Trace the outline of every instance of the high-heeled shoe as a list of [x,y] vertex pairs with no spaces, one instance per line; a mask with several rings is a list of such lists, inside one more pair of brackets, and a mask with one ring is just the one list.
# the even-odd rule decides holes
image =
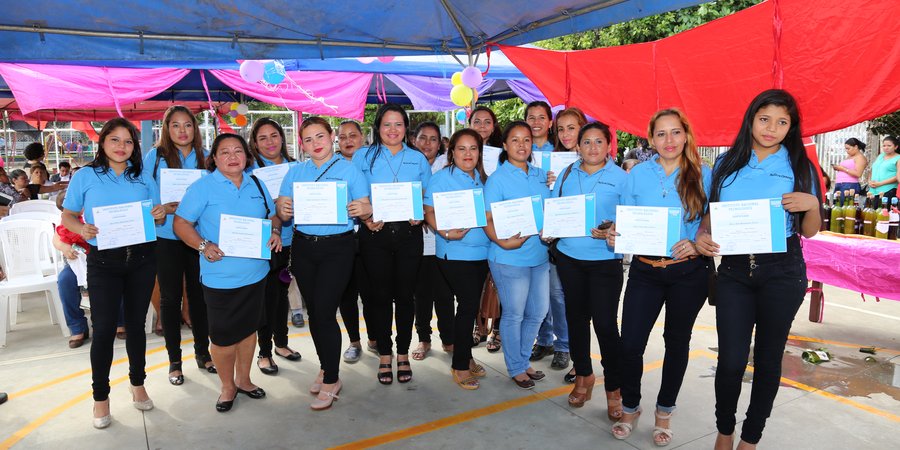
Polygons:
[[574,369],[573,369],[569,372],[567,372],[563,379],[564,383],[568,384],[572,384],[575,383],[576,375]]
[[227,412],[232,409],[237,397],[237,391],[234,396],[230,401],[222,401],[221,396],[217,399],[216,406],[216,410],[221,413]]
[[586,376],[576,376],[575,385],[568,397],[568,404],[572,407],[578,408],[583,407],[586,401],[591,400],[592,396],[592,392],[596,379],[594,374]]
[[313,383],[310,387],[309,392],[313,395],[318,395],[321,390],[323,382],[324,375],[323,371],[320,371]]
[[153,410],[154,406],[152,399],[143,400],[141,401],[135,400],[135,386],[130,386],[130,391],[132,395],[133,406],[137,409],[143,411],[148,411]]
[[481,364],[475,363],[473,359],[470,363],[470,366],[469,370],[472,376],[480,378],[487,376],[486,370]]
[[184,382],[184,378],[183,373],[176,376],[171,376],[172,373],[177,371],[182,373],[182,361],[176,362],[170,362],[169,369],[168,371],[169,375],[168,379],[171,385],[181,386]]
[[458,371],[451,368],[451,374],[454,382],[461,388],[467,390],[475,390],[479,388],[480,384],[478,380],[474,375],[470,375],[469,377],[461,378]]
[[[671,443],[673,435],[673,431],[669,428],[654,426],[652,433],[653,441],[656,446],[661,447],[667,446]],[[670,420],[672,416],[672,413],[664,414],[657,409],[655,412],[655,417],[660,420]],[[661,440],[662,436],[666,439]]]
[[213,362],[211,356],[207,354],[201,354],[199,355],[195,355],[195,360],[197,364],[199,369],[204,370],[211,374],[216,374],[217,370],[214,364],[206,365]]
[[621,419],[623,413],[622,400],[620,389],[606,392],[607,404],[607,411],[608,417],[611,421],[615,422]]
[[[111,425],[111,414],[107,414],[101,417],[93,417],[93,427],[97,429],[105,429]],[[95,402],[94,408],[96,409],[96,404],[101,402]],[[109,402],[108,398],[105,402]]]
[[[638,423],[643,409],[639,408],[634,414],[623,413],[623,419],[629,415],[634,416],[632,422],[627,423],[620,420],[612,426],[612,431],[613,437],[619,440],[624,440],[631,436],[634,429],[638,426]],[[617,429],[621,433],[616,433]]]
[[[339,379],[331,392],[327,391],[321,390],[317,397],[311,402],[310,407],[312,410],[319,411],[330,408],[335,401],[339,400],[339,394],[342,388],[342,383]],[[323,400],[322,396],[326,396]]]
[[[412,381],[413,372],[412,372],[410,363],[408,360],[402,361],[398,359],[397,364],[398,368],[397,373],[398,383],[407,383]],[[407,367],[407,369],[400,369],[400,367]]]
[[[392,363],[391,362],[387,363],[379,363],[379,370],[377,374],[377,378],[380,384],[385,385],[389,385],[393,383]],[[381,369],[388,369],[388,372],[382,372]]]

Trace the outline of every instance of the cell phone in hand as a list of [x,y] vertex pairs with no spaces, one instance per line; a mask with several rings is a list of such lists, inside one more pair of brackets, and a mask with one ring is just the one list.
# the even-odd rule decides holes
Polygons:
[[608,220],[606,220],[602,222],[598,227],[599,230],[604,230],[608,229],[612,226],[613,222]]

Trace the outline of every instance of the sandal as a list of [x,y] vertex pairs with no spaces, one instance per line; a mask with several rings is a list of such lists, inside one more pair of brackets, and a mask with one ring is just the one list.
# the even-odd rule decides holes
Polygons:
[[[385,385],[389,385],[393,383],[392,362],[386,363],[379,363],[379,370],[377,374],[377,378],[380,384]],[[382,369],[388,369],[388,372],[383,372]]]
[[204,370],[211,374],[216,374],[217,370],[214,364],[210,355],[206,354],[206,355],[201,354],[199,355],[195,355],[195,359],[199,369]]
[[475,376],[470,376],[463,379],[459,377],[458,371],[451,368],[451,373],[453,380],[457,385],[463,389],[468,390],[475,390],[479,388],[479,382]]
[[[176,362],[170,362],[169,367],[169,374],[168,379],[171,384],[177,386],[183,385],[184,381],[184,378],[182,370],[182,361]],[[176,376],[171,375],[175,372],[182,372]]]
[[407,383],[412,381],[412,377],[413,373],[412,370],[408,369],[401,370],[400,367],[411,367],[409,360],[403,361],[398,359],[397,363],[398,367],[397,374],[398,382],[403,383]]
[[502,346],[500,334],[496,332],[492,332],[489,339],[488,338],[486,347],[489,353],[494,353],[500,351]]
[[642,411],[639,407],[636,412],[632,414],[627,413],[623,413],[623,418],[628,415],[634,416],[634,417],[631,423],[627,423],[620,420],[612,426],[612,431],[613,437],[619,440],[626,440],[637,426]]
[[[652,434],[654,444],[659,447],[664,447],[670,445],[673,435],[673,433],[671,429],[658,426],[654,426]],[[657,409],[655,412],[656,419],[663,420],[670,420],[673,413],[663,414]]]
[[416,348],[411,355],[413,360],[421,361],[425,359],[431,348],[431,343],[427,342],[420,342]]
[[621,398],[620,388],[615,390],[606,392],[607,404],[607,410],[608,417],[611,421],[615,422],[621,419],[623,414],[622,397]]
[[576,376],[575,386],[568,397],[568,404],[572,407],[579,408],[584,406],[584,404],[592,398],[592,391],[594,387],[596,379],[594,374],[586,376]]
[[485,368],[481,365],[471,360],[470,363],[470,368],[469,370],[472,376],[480,378],[487,375]]
[[448,344],[442,344],[442,349],[444,352],[452,354],[454,351],[454,345],[452,344],[446,345]]
[[481,334],[480,328],[476,326],[473,332],[473,347],[477,347],[480,343],[485,342],[487,338],[487,336]]

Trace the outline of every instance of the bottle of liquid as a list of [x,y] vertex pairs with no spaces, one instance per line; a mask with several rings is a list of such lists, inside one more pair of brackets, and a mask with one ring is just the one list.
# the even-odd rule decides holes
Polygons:
[[881,208],[878,213],[875,230],[875,237],[877,238],[886,239],[889,229],[889,218],[887,197],[881,197]]
[[823,208],[823,212],[822,225],[819,231],[830,231],[830,225],[832,205],[832,193],[826,193]]
[[864,215],[864,198],[860,194],[856,194],[854,198],[856,206],[856,211],[855,228],[854,233],[858,235],[863,235]]
[[856,213],[857,209],[854,203],[854,197],[855,191],[851,189],[845,195],[845,205],[843,211],[844,218],[843,225],[843,234],[851,235],[856,233]]
[[837,191],[834,194],[834,205],[831,210],[830,222],[830,226],[829,231],[836,233],[841,233],[843,229],[843,213],[842,202],[840,198],[841,192]]
[[898,198],[894,197],[891,201],[891,206],[889,212],[889,228],[887,236],[887,239],[892,240],[896,240],[898,237],[898,227],[900,227],[900,211],[898,211]]
[[874,237],[876,215],[875,211],[874,198],[870,193],[866,200],[866,204],[863,215],[863,235],[868,236]]

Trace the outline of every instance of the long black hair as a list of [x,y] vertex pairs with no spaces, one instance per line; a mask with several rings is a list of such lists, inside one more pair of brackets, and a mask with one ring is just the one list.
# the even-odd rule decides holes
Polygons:
[[251,128],[249,146],[252,157],[257,163],[258,167],[265,167],[265,163],[259,151],[257,140],[261,128],[265,125],[270,125],[276,129],[280,136],[282,141],[281,145],[280,154],[285,161],[290,162],[295,160],[289,154],[287,149],[286,136],[284,130],[280,124],[271,118],[264,117],[256,120]]
[[483,165],[483,148],[484,144],[481,135],[471,128],[464,128],[456,131],[450,138],[450,147],[447,152],[447,161],[451,171],[458,167],[453,158],[453,151],[460,138],[464,136],[471,136],[476,142],[479,154],[476,164],[475,171],[483,185],[487,180],[487,175],[484,170]]
[[[718,158],[712,176],[712,186],[709,198],[710,203],[719,201],[722,188],[726,186],[726,181],[749,163],[753,146],[752,128],[755,115],[761,109],[768,106],[780,106],[786,109],[790,118],[790,128],[781,143],[787,150],[794,177],[794,192],[802,192],[816,195],[821,202],[821,194],[816,185],[817,181],[814,177],[816,170],[807,155],[802,141],[801,118],[797,103],[792,94],[780,89],[771,89],[761,93],[753,99],[746,111],[736,138],[731,148]],[[802,221],[803,213],[793,213],[793,227],[796,232]],[[729,185],[735,180],[732,178]]]
[[155,146],[157,150],[155,164],[152,176],[156,179],[160,159],[165,159],[168,168],[174,169],[178,169],[182,168],[181,160],[179,156],[179,150],[176,146],[171,137],[170,128],[170,124],[174,115],[179,112],[185,114],[189,117],[192,124],[193,130],[192,148],[194,149],[196,161],[196,169],[205,169],[205,160],[202,147],[202,138],[196,117],[188,108],[182,105],[172,105],[165,112],[159,139]]
[[[499,163],[505,163],[508,159],[508,152],[505,145],[506,141],[511,133],[513,129],[521,127],[527,129],[529,134],[533,133],[530,125],[523,121],[513,121],[506,126],[503,132],[503,149],[499,156]],[[529,155],[528,162],[532,162],[533,152]]]
[[[373,126],[375,130],[373,134],[373,142],[369,147],[366,155],[369,161],[370,171],[374,166],[374,164],[380,154],[383,150],[382,140],[380,134],[380,127],[385,114],[391,111],[399,113],[402,116],[405,128],[408,132],[409,126],[409,118],[407,113],[400,105],[392,103],[386,103],[377,110],[374,120]],[[405,131],[401,142],[408,145],[407,140],[407,134]]]
[[98,142],[98,148],[94,160],[90,162],[87,166],[96,169],[100,169],[100,174],[106,174],[110,169],[108,157],[106,156],[103,144],[106,137],[118,128],[125,128],[129,133],[133,142],[133,152],[127,161],[132,164],[125,169],[125,178],[134,181],[140,177],[142,170],[142,155],[140,147],[140,137],[137,129],[131,121],[121,117],[117,117],[106,122],[99,133]]
[[413,134],[417,139],[419,134],[422,130],[426,128],[430,128],[434,129],[437,133],[439,142],[439,147],[436,156],[442,155],[446,153],[447,149],[443,141],[440,128],[435,122],[431,121],[426,121],[419,124],[415,129]]
[[484,141],[484,145],[487,145],[495,147],[502,147],[503,141],[502,131],[496,116],[494,112],[488,106],[481,105],[473,109],[469,117],[469,127],[471,127],[475,113],[482,111],[488,112],[493,122],[493,131],[486,141]]

